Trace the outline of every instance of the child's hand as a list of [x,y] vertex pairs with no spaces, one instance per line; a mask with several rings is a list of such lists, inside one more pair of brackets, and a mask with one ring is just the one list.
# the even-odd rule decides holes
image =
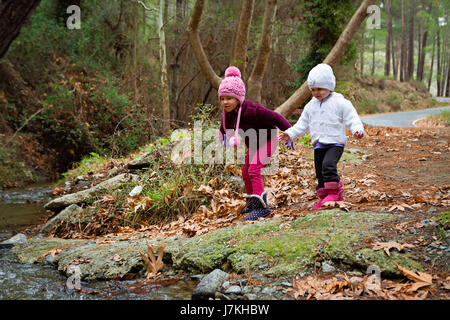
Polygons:
[[356,131],[354,135],[356,138],[361,139],[363,136],[364,138],[364,132],[360,131]]
[[287,133],[283,132],[281,132],[278,137],[279,141],[284,143],[288,143],[286,142],[290,141],[290,137]]

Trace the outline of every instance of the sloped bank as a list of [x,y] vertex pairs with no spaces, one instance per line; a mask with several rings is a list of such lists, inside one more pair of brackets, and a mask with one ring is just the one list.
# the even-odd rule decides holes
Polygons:
[[68,240],[52,238],[30,239],[25,243],[15,245],[10,251],[21,263],[34,263],[51,264],[66,274],[69,265],[76,264],[80,267],[81,279],[87,280],[102,279],[111,279],[130,272],[138,272],[144,270],[144,264],[138,251],[146,251],[146,241],[155,248],[165,241],[164,262],[174,269],[192,273],[207,273],[217,268],[230,272],[243,273],[249,271],[260,273],[273,278],[299,273],[307,274],[313,272],[319,261],[329,261],[342,270],[358,269],[364,271],[371,265],[377,265],[384,276],[401,276],[396,263],[410,270],[423,271],[422,266],[407,252],[392,252],[389,257],[381,250],[376,252],[370,248],[369,241],[376,239],[381,225],[393,220],[394,216],[390,214],[366,212],[344,212],[337,210],[327,210],[316,213],[311,213],[301,218],[288,222],[276,219],[249,224],[231,226],[202,235],[190,238],[183,238],[175,236],[163,238],[146,239],[144,234],[135,236],[134,240],[115,238],[104,238],[93,240]]

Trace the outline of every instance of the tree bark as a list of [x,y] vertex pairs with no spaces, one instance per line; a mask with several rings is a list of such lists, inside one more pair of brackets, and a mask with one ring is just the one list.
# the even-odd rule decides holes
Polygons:
[[440,96],[441,94],[441,85],[440,87],[441,81],[441,47],[440,36],[440,32],[438,29],[437,34],[437,63],[436,67],[437,71],[436,81],[437,89],[437,96]]
[[[359,7],[342,33],[334,46],[323,62],[332,66],[338,63],[341,58],[344,54],[349,45],[351,40],[363,21],[367,16],[367,9],[370,5],[374,4],[375,0],[364,0]],[[291,114],[307,99],[311,96],[311,94],[306,81],[301,87],[295,91],[293,95],[274,111],[276,111],[286,117]]]
[[210,64],[202,46],[199,34],[199,25],[201,18],[203,10],[205,0],[197,0],[194,5],[194,6],[188,26],[188,34],[192,49],[202,73],[210,84],[216,89],[218,89],[222,79],[218,76],[212,68]]
[[179,73],[180,67],[179,60],[180,54],[185,44],[181,44],[181,38],[182,30],[181,32],[182,16],[182,0],[176,0],[175,7],[176,5],[176,25],[175,40],[174,42],[178,47],[177,51],[174,56],[172,62],[170,66],[172,75],[170,99],[171,103],[171,117],[174,119],[178,119],[179,114],[178,105],[178,97],[179,77]]
[[16,37],[18,36],[23,25],[25,25],[34,10],[39,4],[41,0],[1,0],[0,3],[0,58],[2,58],[6,53],[9,47]]
[[168,136],[170,132],[170,112],[169,89],[168,78],[166,49],[165,34],[163,18],[164,0],[159,0],[158,26],[159,38],[159,46],[161,74],[162,99],[163,117],[163,133]]
[[415,4],[416,6],[415,0],[409,0],[410,6],[409,29],[408,34],[409,38],[408,39],[408,62],[406,75],[405,80],[408,81],[410,80],[414,72],[414,24],[415,8]]
[[230,65],[233,65],[239,68],[241,72],[243,79],[245,74],[247,65],[247,56],[248,40],[250,28],[255,2],[255,0],[242,0],[242,3],[237,25],[233,36],[232,51],[230,54]]
[[419,62],[418,66],[417,77],[419,81],[422,81],[424,76],[424,67],[426,52],[425,54],[425,49],[427,42],[428,32],[429,31],[425,30],[422,36],[421,47],[421,51],[419,57]]
[[376,40],[375,33],[373,33],[372,46],[372,62],[371,75],[374,76],[375,70],[375,61],[376,45]]
[[445,88],[445,95],[446,97],[450,97],[450,62],[449,60],[449,65],[447,65],[447,84]]
[[387,31],[386,44],[385,65],[385,70],[384,72],[385,76],[389,76],[390,72],[390,60],[391,56],[392,28],[392,23],[391,4],[391,0],[386,0],[385,3],[386,7],[387,21]]
[[273,29],[277,8],[277,0],[266,0],[264,18],[263,22],[261,40],[254,68],[248,80],[247,91],[247,96],[250,100],[261,103],[261,98],[262,82],[271,52],[272,38]]
[[405,11],[404,0],[401,0],[401,50],[400,71],[400,81],[405,81],[406,63],[406,40],[405,19]]
[[429,75],[428,81],[428,85],[427,87],[428,91],[430,91],[432,78],[434,64],[435,56],[435,52],[436,42],[437,34],[436,34],[433,40],[432,52],[431,63]]
[[395,39],[394,34],[391,39],[391,45],[392,45],[391,49],[392,63],[392,68],[395,81],[396,80],[398,79],[398,74],[399,56],[399,52],[398,47],[396,51],[395,43]]
[[365,40],[365,31],[363,28],[361,34],[360,52],[360,77],[363,77],[364,71],[364,58]]

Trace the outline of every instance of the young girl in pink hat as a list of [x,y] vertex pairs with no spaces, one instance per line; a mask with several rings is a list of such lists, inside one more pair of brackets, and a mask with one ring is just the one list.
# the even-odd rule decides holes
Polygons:
[[[264,185],[261,171],[269,162],[278,145],[278,135],[271,132],[277,128],[284,131],[292,125],[281,115],[254,102],[245,99],[246,90],[238,68],[231,66],[226,69],[224,79],[219,86],[218,93],[220,103],[223,109],[222,120],[220,127],[221,138],[224,145],[235,148],[242,143],[245,143],[247,150],[245,160],[242,171],[242,176],[244,183],[246,192],[247,204],[241,214],[248,214],[243,220],[256,220],[262,217],[266,217],[271,212],[267,202],[267,195],[264,189]],[[241,135],[244,137],[243,142]]]
[[326,64],[319,64],[310,70],[307,80],[308,85],[313,97],[305,107],[297,123],[291,128],[280,134],[279,138],[281,142],[293,141],[298,137],[309,131],[314,151],[314,160],[316,175],[318,183],[316,188],[319,201],[313,206],[314,210],[323,208],[323,204],[330,201],[343,201],[343,184],[337,171],[337,164],[343,152],[346,141],[345,127],[348,126],[355,138],[361,138],[365,135],[363,125],[352,103],[341,94],[334,92],[336,81],[332,68]]

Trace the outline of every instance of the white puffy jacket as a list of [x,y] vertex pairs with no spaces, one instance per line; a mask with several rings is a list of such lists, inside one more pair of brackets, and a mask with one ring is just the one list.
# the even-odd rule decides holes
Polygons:
[[289,135],[292,140],[303,135],[309,131],[310,133],[313,146],[318,142],[325,144],[341,144],[345,145],[347,140],[345,132],[345,126],[348,126],[353,135],[358,131],[364,132],[364,128],[355,108],[349,100],[345,99],[343,95],[339,93],[333,92],[328,97],[321,102],[317,99],[313,97],[311,101],[306,105],[299,119],[295,125],[285,131]]

